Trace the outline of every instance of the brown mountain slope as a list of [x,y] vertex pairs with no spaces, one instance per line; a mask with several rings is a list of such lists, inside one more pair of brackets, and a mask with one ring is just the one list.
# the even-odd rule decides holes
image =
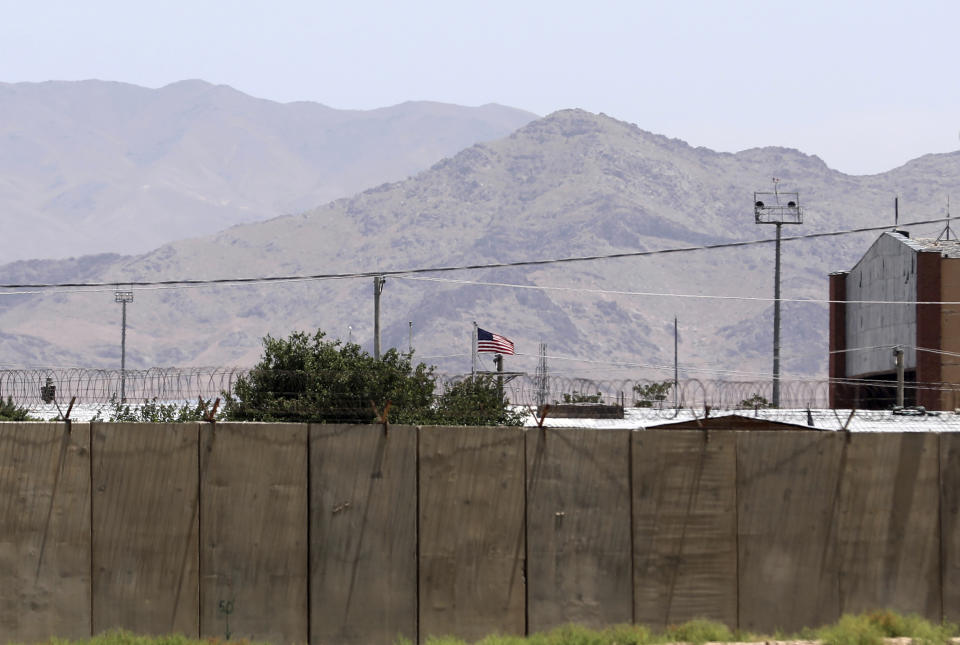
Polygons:
[[[531,123],[505,139],[471,147],[412,178],[329,203],[310,212],[231,228],[209,237],[177,242],[143,255],[115,260],[93,269],[98,279],[112,282],[364,272],[619,253],[773,237],[774,227],[753,224],[752,191],[769,190],[772,175],[781,178],[781,190],[799,190],[807,211],[804,226],[784,228],[784,236],[892,223],[892,197],[902,194],[901,220],[940,217],[946,195],[960,186],[960,154],[930,155],[881,175],[855,177],[832,171],[817,158],[777,147],[722,154],[649,133],[605,116],[569,109]],[[589,377],[664,377],[671,373],[673,316],[680,317],[680,365],[689,377],[756,379],[769,372],[773,246],[766,244],[721,250],[389,278],[383,296],[384,345],[406,348],[412,320],[416,352],[449,373],[468,370],[471,320],[514,339],[521,356],[508,360],[508,368],[534,372],[538,339],[547,342],[552,371]],[[261,336],[317,327],[370,345],[372,326],[372,280],[365,278],[167,290],[139,289],[129,310],[128,365],[252,364],[258,356]],[[80,354],[93,365],[117,363],[119,310],[108,293],[24,296],[0,309],[0,327],[8,333],[37,338]],[[876,235],[862,234],[784,243],[783,298],[824,299],[829,271],[849,268]],[[784,375],[824,375],[826,362],[826,304],[786,302],[784,306]],[[30,363],[32,355],[7,342],[0,363]],[[23,264],[0,269],[1,280],[7,284],[25,271]],[[50,263],[50,272],[63,272],[61,265]]]
[[493,104],[475,108],[415,101],[372,111],[337,110],[311,102],[281,104],[250,97],[228,87],[190,80],[154,90],[118,83],[87,81],[0,84],[0,214],[7,243],[2,258],[7,261],[39,257],[63,257],[105,252],[139,253],[176,239],[212,233],[232,225],[300,211],[387,181],[402,179],[471,144],[504,136],[535,117],[529,113]]

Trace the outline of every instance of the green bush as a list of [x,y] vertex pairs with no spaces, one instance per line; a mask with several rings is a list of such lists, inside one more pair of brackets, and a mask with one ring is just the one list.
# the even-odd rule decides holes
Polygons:
[[356,344],[325,340],[325,333],[319,330],[312,335],[297,331],[284,340],[268,336],[263,339],[264,351],[261,360],[248,376],[239,378],[232,393],[225,395],[225,412],[229,420],[348,423],[370,423],[390,404],[388,420],[398,423],[415,423],[432,405],[434,386],[433,368],[422,364],[412,365],[411,357],[390,349],[377,360]]
[[[431,421],[438,425],[485,425],[518,426],[522,425],[526,416],[509,408],[495,377],[491,375],[476,375],[459,381],[447,387],[437,399]],[[429,419],[424,418],[420,423],[426,423]]]
[[836,624],[815,630],[815,635],[823,641],[825,645],[881,645],[884,638],[910,637],[916,645],[943,645],[958,634],[958,627],[950,623],[935,624],[915,614],[903,615],[890,610],[879,610],[855,615],[844,615]]
[[[581,392],[575,392],[571,393],[562,393],[562,403],[565,404],[570,404],[587,403],[598,404],[602,402],[602,393],[598,392],[595,394],[588,394]],[[560,404],[561,402],[555,401],[556,404]]]
[[822,628],[817,632],[817,636],[823,641],[824,645],[882,645],[885,633],[878,625],[870,621],[864,613],[860,615],[844,615],[836,624]]
[[297,331],[284,340],[265,336],[263,357],[247,376],[238,379],[231,393],[225,393],[224,413],[228,420],[345,423],[372,423],[385,415],[389,422],[400,424],[443,425],[521,425],[525,416],[512,411],[494,376],[473,376],[450,385],[438,396],[434,396],[437,385],[433,367],[423,363],[413,364],[412,354],[402,354],[392,348],[377,360],[356,344],[326,340],[324,332],[318,330],[312,335]]
[[[111,397],[109,414],[106,420],[110,422],[159,423],[181,423],[199,421],[204,420],[206,413],[213,411],[213,402],[199,397],[196,404],[167,404],[159,402],[156,398],[139,405],[122,404],[115,395]],[[99,410],[93,421],[103,421],[102,414]],[[217,418],[222,418],[223,414],[219,414]]]
[[945,643],[958,632],[956,626],[948,624],[936,625],[915,614],[902,615],[890,610],[878,610],[864,614],[868,622],[877,627],[884,636],[888,638],[910,637],[916,645],[940,645]]
[[[596,630],[573,624],[564,625],[545,632],[536,633],[526,637],[511,635],[490,635],[478,641],[474,645],[652,645],[681,642],[695,644],[710,642],[764,642],[771,638],[732,631],[723,624],[703,619],[696,619],[671,627],[656,635],[643,625],[618,625]],[[958,636],[958,626],[948,623],[937,625],[915,615],[902,615],[886,609],[857,615],[845,615],[834,625],[814,629],[810,628],[802,630],[799,635],[777,634],[777,640],[804,640],[823,639],[823,645],[882,645],[884,638],[910,637],[916,645],[945,645],[949,638]],[[196,640],[177,635],[152,637],[136,635],[126,631],[110,631],[88,640],[72,641],[73,645],[225,645],[232,644],[255,645],[243,640],[232,641],[215,638]],[[450,636],[431,636],[426,639],[427,645],[467,645],[464,640]],[[71,641],[51,639],[49,645],[70,645]],[[408,639],[399,638],[396,645],[413,645]]]
[[633,389],[637,396],[635,403],[635,407],[642,407],[646,408],[653,407],[654,403],[661,405],[669,393],[673,389],[674,384],[672,380],[664,380],[666,381],[647,383],[639,383],[634,385]]
[[730,642],[735,640],[734,633],[725,625],[721,623],[704,619],[693,619],[682,624],[668,627],[664,634],[669,641],[689,643],[696,645],[708,642]]
[[774,407],[770,401],[758,393],[754,393],[749,397],[740,401],[739,406],[740,408],[753,409],[765,409]]
[[13,404],[12,396],[8,396],[6,402],[0,395],[0,421],[21,421],[34,420],[29,417],[27,408]]

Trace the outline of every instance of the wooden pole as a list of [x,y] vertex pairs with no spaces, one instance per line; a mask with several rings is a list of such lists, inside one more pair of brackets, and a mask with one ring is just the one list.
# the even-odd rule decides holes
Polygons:
[[380,360],[381,351],[380,316],[380,297],[382,293],[385,280],[384,276],[374,276],[374,354],[375,360]]

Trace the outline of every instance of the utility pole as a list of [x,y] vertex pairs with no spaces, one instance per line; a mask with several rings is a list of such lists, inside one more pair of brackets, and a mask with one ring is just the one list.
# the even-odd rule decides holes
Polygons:
[[413,321],[408,321],[409,330],[408,335],[408,352],[412,357],[413,352],[412,341],[413,325]]
[[773,368],[772,397],[771,405],[775,408],[780,407],[780,335],[781,317],[780,313],[781,303],[780,279],[781,271],[781,228],[783,224],[802,224],[802,213],[798,193],[778,193],[779,178],[773,178],[774,193],[754,192],[755,224],[776,224],[774,292]]
[[115,290],[115,302],[120,303],[122,307],[122,322],[121,345],[121,380],[120,399],[121,403],[126,402],[125,389],[125,356],[126,334],[126,305],[134,299],[132,290],[120,291],[122,290]]
[[380,330],[380,297],[382,293],[385,279],[382,275],[374,276],[374,341],[374,354],[375,360],[380,360],[381,353]]

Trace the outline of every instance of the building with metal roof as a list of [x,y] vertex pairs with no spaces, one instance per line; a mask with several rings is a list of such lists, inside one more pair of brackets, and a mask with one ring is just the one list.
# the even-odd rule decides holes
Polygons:
[[960,407],[960,310],[956,303],[960,302],[960,241],[953,239],[912,239],[906,231],[891,231],[882,234],[851,270],[830,274],[830,406],[837,408],[888,408],[896,402],[897,367],[894,359],[901,351],[904,388],[903,405],[920,405],[932,410],[953,410]]

